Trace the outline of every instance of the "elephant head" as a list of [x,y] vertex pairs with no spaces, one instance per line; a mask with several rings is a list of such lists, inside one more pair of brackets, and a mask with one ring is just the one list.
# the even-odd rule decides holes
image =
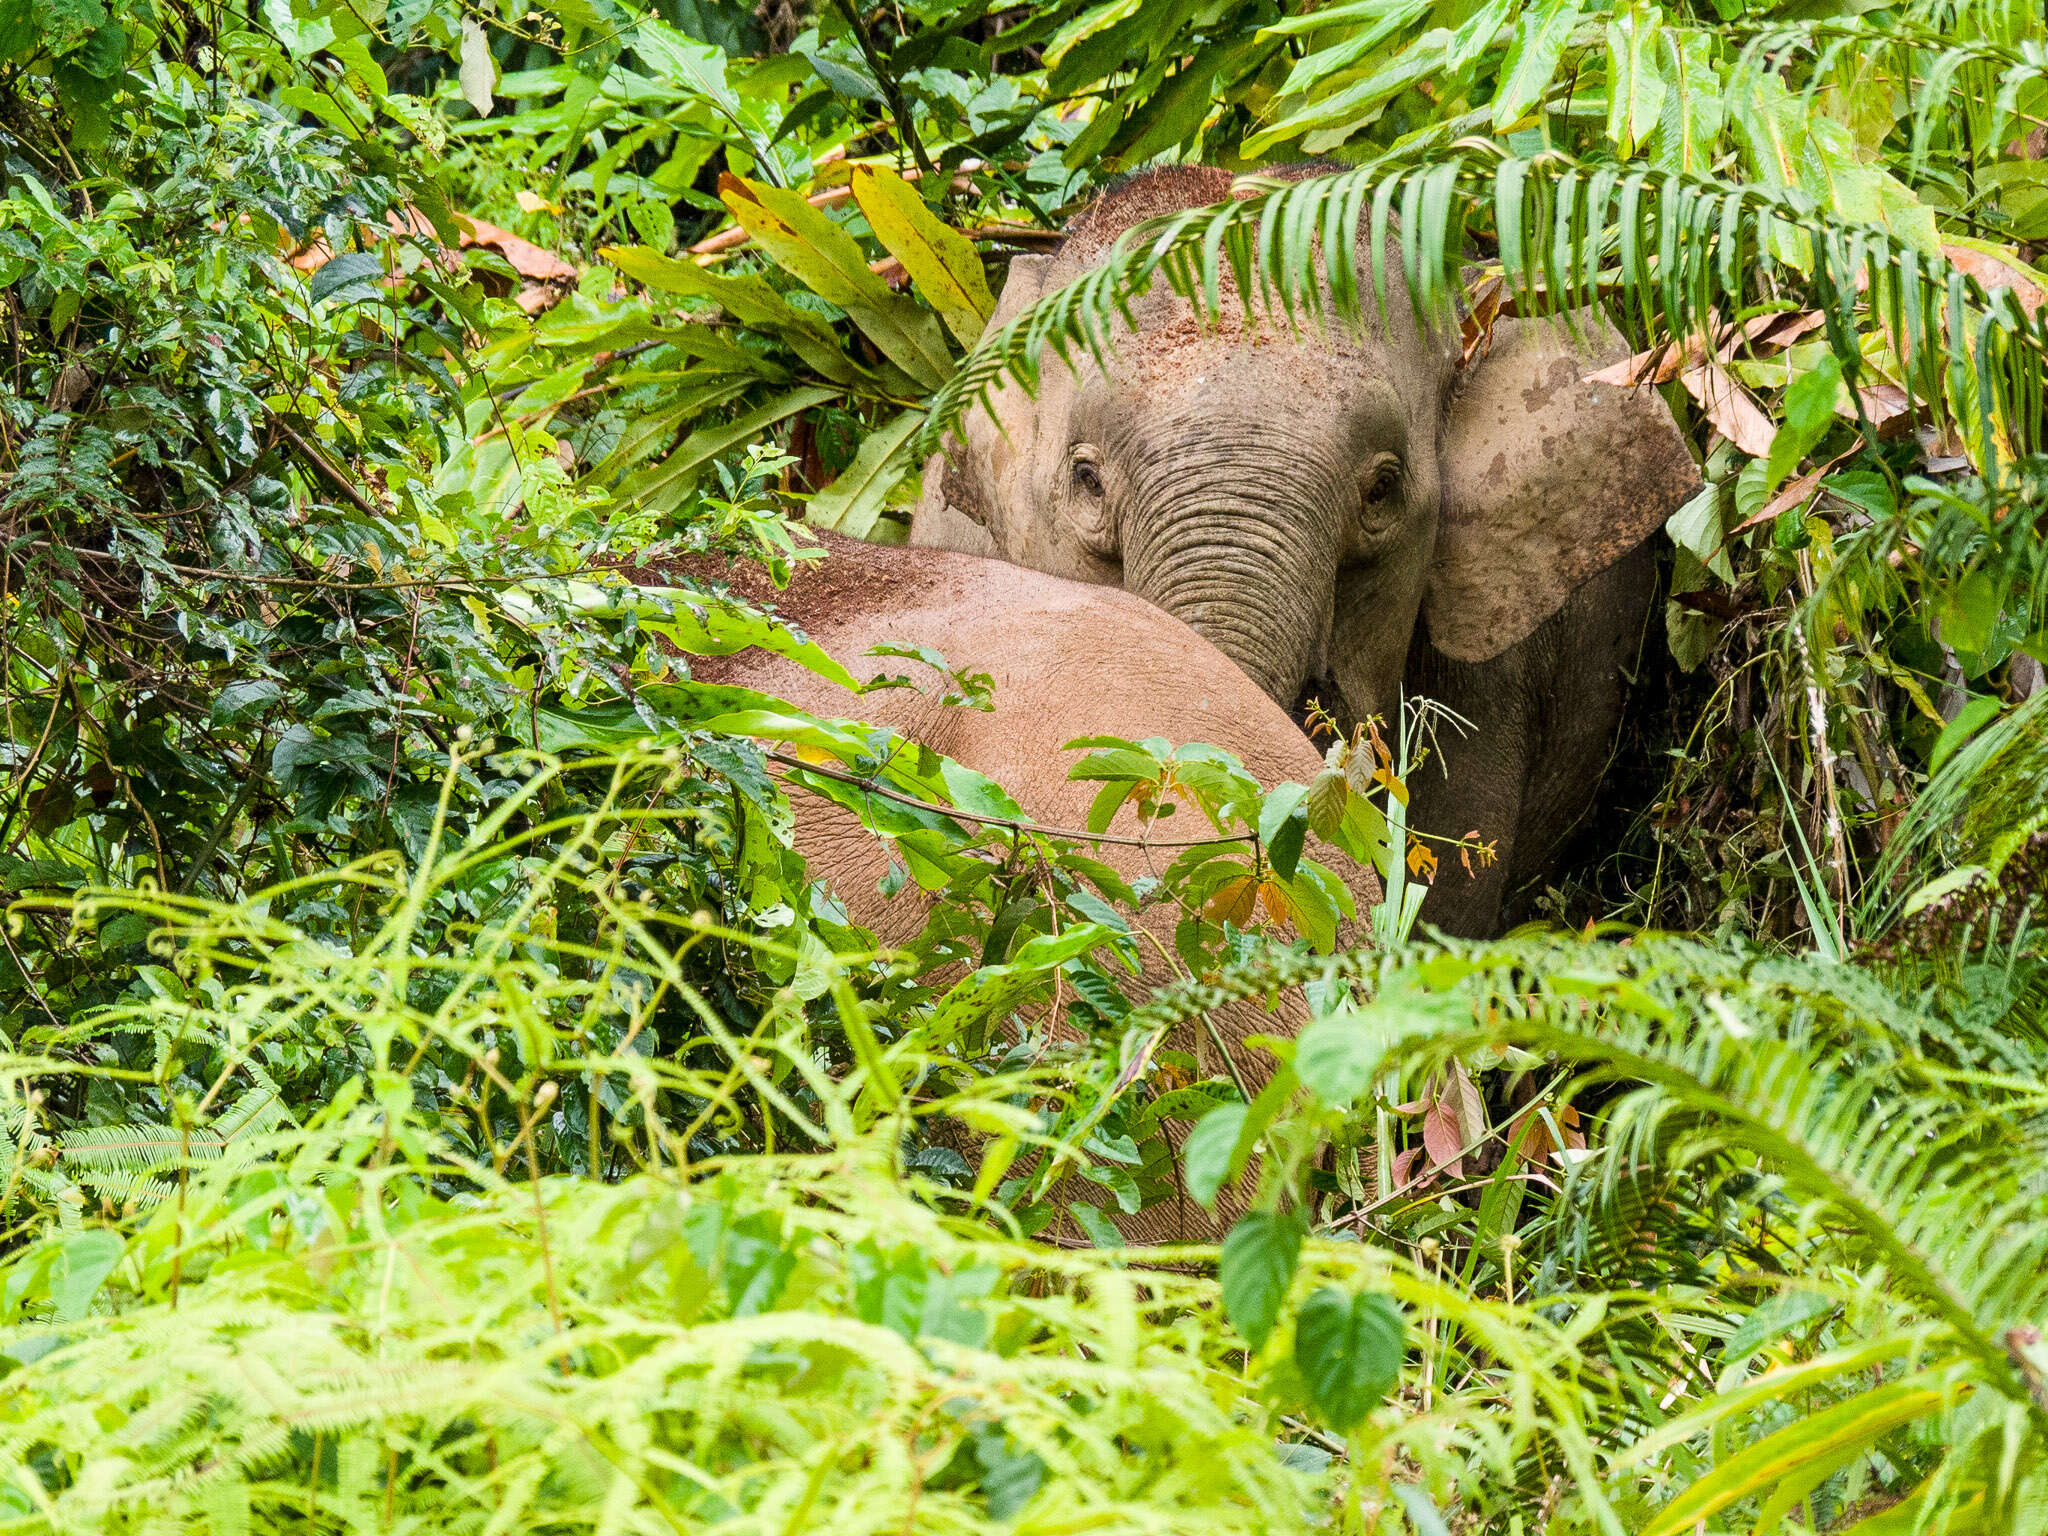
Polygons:
[[[1387,303],[1363,326],[1276,321],[1248,329],[1234,294],[1214,324],[1161,284],[1132,304],[1137,327],[1119,332],[1107,368],[1046,366],[1035,400],[1013,383],[972,416],[928,483],[912,541],[985,553],[1073,579],[1123,586],[1181,618],[1232,658],[1283,708],[1313,692],[1346,723],[1392,707],[1420,618],[1437,650],[1461,662],[1486,662],[1528,637],[1582,584],[1643,542],[1699,485],[1691,454],[1656,395],[1581,382],[1584,374],[1624,354],[1622,339],[1598,317],[1496,324],[1489,347],[1467,364],[1456,328],[1418,325],[1389,252]],[[1228,172],[1182,168],[1140,176],[1107,195],[1073,224],[1055,254],[1015,258],[995,324],[1086,271],[1121,231],[1148,216],[1229,197]]]

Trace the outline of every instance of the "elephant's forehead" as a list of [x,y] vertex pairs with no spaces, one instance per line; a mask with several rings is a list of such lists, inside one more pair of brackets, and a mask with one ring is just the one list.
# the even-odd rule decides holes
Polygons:
[[1278,390],[1303,403],[1342,404],[1350,393],[1349,383],[1385,372],[1385,350],[1374,342],[1309,325],[1293,332],[1283,321],[1249,330],[1241,322],[1215,324],[1185,313],[1167,323],[1118,337],[1108,377],[1115,387],[1156,398],[1174,398],[1196,394],[1208,399],[1243,390],[1263,394]]

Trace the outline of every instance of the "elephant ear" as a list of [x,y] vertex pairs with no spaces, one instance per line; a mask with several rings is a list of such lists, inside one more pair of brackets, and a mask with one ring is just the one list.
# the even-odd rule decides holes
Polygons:
[[1442,449],[1443,509],[1423,610],[1435,648],[1465,663],[1489,660],[1525,638],[1559,610],[1573,591],[1635,548],[1701,488],[1701,478],[1684,439],[1662,400],[1651,390],[1583,382],[1586,376],[1628,355],[1624,339],[1595,311],[1579,311],[1571,317],[1497,323],[1486,355],[1467,366],[1446,418]]
[[[931,456],[924,469],[924,493],[914,519],[910,542],[915,545],[989,556],[1000,554],[988,528],[996,478],[1018,451],[986,413],[972,409],[959,437],[949,439],[942,451]],[[1006,282],[983,336],[1014,319],[1043,294],[1054,256],[1021,254],[1012,259]],[[1028,412],[1004,407],[1022,394],[1014,382],[992,393],[989,407],[999,417],[1028,421]]]

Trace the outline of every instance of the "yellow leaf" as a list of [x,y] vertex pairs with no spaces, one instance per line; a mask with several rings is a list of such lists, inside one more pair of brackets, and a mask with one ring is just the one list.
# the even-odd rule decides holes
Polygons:
[[1438,860],[1435,852],[1419,841],[1411,841],[1407,856],[1407,864],[1410,874],[1418,878],[1433,879],[1437,870]]
[[891,362],[924,388],[938,389],[953,372],[953,362],[937,320],[907,295],[895,294],[868,266],[865,255],[849,233],[801,195],[724,172],[719,179],[719,195],[762,252],[822,298],[839,307]]
[[1259,882],[1248,874],[1230,880],[1216,890],[1203,910],[1207,919],[1219,923],[1228,922],[1242,927],[1250,921],[1255,912],[1259,896]]
[[853,196],[877,238],[902,265],[920,295],[935,308],[955,337],[965,346],[974,346],[994,309],[994,298],[986,282],[979,255],[968,239],[932,215],[917,190],[887,167],[863,165],[854,169],[850,184]]
[[1277,880],[1269,878],[1260,883],[1258,895],[1270,921],[1291,927],[1295,925],[1295,908],[1287,888]]

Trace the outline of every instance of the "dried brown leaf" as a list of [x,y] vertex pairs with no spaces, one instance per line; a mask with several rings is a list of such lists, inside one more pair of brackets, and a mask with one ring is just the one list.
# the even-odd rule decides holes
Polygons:
[[1775,431],[1769,417],[1741,385],[1718,364],[1708,363],[1680,375],[1683,386],[1698,403],[1711,424],[1743,452],[1754,457],[1766,457]]

